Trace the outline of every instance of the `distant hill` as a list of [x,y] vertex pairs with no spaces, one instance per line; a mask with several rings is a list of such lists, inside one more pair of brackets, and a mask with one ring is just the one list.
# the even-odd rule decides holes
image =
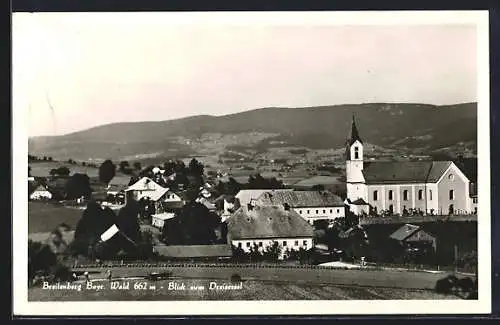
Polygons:
[[175,156],[193,154],[193,148],[187,143],[178,141],[179,137],[190,139],[194,139],[206,133],[239,134],[257,132],[279,134],[258,145],[265,148],[271,142],[282,141],[289,145],[319,149],[338,148],[343,146],[349,134],[352,115],[355,114],[362,139],[373,144],[388,147],[425,148],[431,150],[452,146],[458,143],[475,143],[477,139],[477,103],[470,103],[442,106],[422,104],[402,104],[372,103],[371,104],[345,105],[299,108],[264,108],[222,116],[213,116],[203,115],[167,121],[120,123],[104,125],[62,136],[48,137],[36,137],[29,140],[29,153],[65,158],[83,159],[94,158],[110,158],[117,159],[138,154]]

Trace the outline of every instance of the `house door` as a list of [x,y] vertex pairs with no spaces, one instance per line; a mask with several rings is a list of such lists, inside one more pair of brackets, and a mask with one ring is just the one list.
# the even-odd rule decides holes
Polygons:
[[453,215],[454,213],[454,206],[455,205],[451,204],[449,206],[449,215]]

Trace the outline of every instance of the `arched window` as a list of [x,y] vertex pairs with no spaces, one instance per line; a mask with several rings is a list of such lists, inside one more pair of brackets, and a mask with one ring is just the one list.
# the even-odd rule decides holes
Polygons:
[[393,200],[393,192],[394,191],[390,190],[388,192],[388,198],[389,200]]
[[419,190],[418,193],[418,200],[422,200],[423,198],[423,190]]
[[354,147],[354,157],[355,159],[359,159],[359,149],[356,145],[356,147]]
[[376,190],[374,191],[373,192],[373,200],[376,201],[378,200],[378,191]]
[[454,190],[449,190],[449,200],[454,200]]
[[403,200],[407,201],[408,199],[408,190],[404,190],[403,193]]

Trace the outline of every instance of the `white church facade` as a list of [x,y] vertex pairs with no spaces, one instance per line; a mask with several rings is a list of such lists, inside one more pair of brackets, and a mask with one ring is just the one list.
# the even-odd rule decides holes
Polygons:
[[368,213],[369,209],[378,214],[385,212],[391,215],[401,215],[411,211],[423,214],[437,214],[441,215],[456,214],[466,214],[477,213],[477,208],[470,193],[471,182],[453,161],[407,161],[403,162],[385,161],[364,161],[363,142],[359,135],[354,118],[353,117],[351,136],[346,146],[346,173],[347,203],[354,214]]

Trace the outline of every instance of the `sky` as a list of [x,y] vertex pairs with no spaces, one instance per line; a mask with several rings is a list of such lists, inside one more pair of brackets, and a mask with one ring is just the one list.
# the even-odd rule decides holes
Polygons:
[[264,107],[298,107],[375,102],[409,102],[441,105],[477,101],[476,27],[471,24],[404,24],[390,25],[307,23],[257,22],[238,24],[212,19],[183,21],[161,13],[15,13],[12,20],[13,70],[13,109],[28,109],[29,136],[65,134],[108,123],[136,121],[166,120],[201,114],[222,115]]

